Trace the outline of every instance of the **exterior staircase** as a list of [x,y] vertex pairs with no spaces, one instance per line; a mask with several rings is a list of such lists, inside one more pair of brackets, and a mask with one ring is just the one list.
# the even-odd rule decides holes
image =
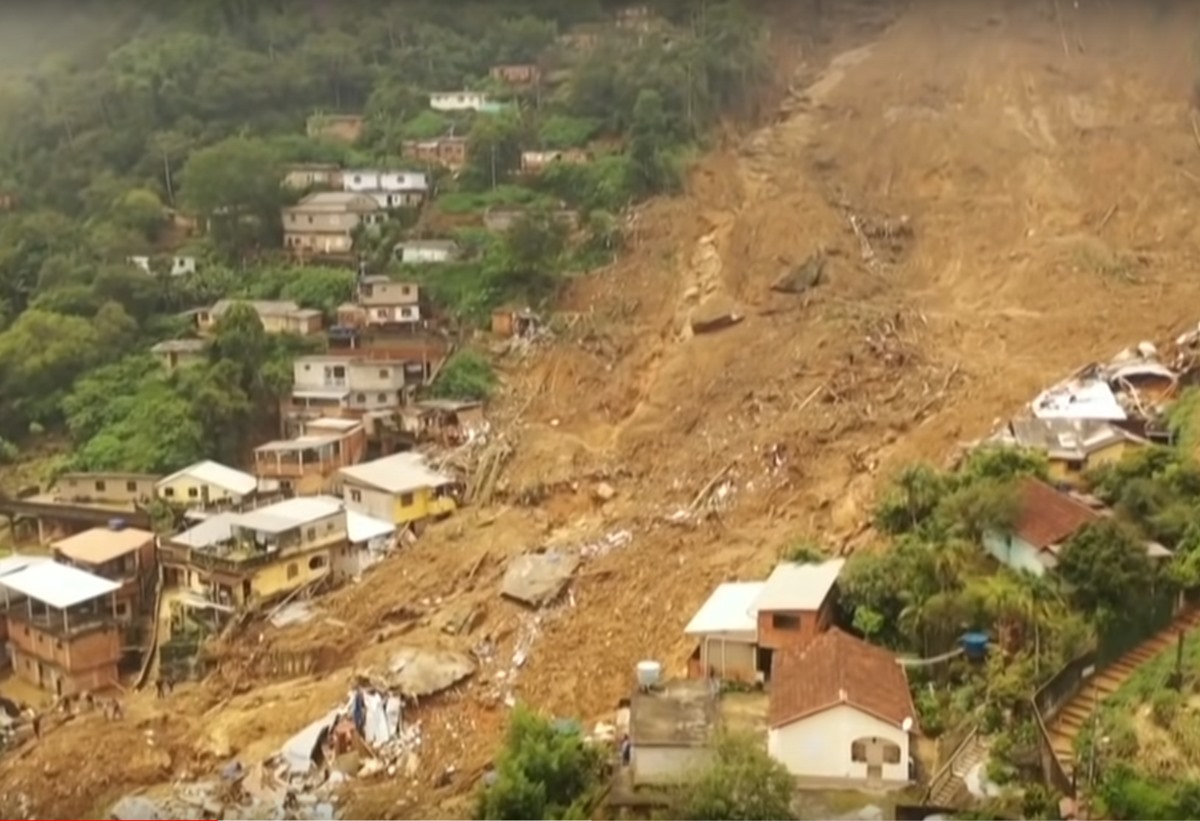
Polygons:
[[936,776],[927,794],[926,805],[938,807],[960,807],[968,801],[968,792],[965,781],[966,776],[974,767],[987,758],[987,747],[974,731],[953,756],[946,767]]
[[1078,693],[1059,709],[1050,721],[1047,729],[1054,754],[1068,779],[1072,779],[1076,761],[1075,743],[1079,735],[1088,724],[1099,705],[1112,695],[1143,665],[1176,646],[1180,632],[1200,625],[1200,609],[1189,609],[1179,614],[1171,624],[1124,654],[1119,659],[1100,670],[1081,687]]

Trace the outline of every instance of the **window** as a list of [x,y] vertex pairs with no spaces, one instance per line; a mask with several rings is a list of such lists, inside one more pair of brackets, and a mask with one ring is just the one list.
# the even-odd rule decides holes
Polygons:
[[362,496],[361,491],[357,490],[350,490],[350,498],[352,502],[362,502]]
[[776,613],[772,615],[772,627],[781,630],[799,630],[801,621],[799,615]]
[[128,604],[125,602],[119,602],[116,607],[116,613],[118,618],[125,618],[128,614]]
[[314,223],[314,219],[312,216],[308,216],[307,218],[307,222],[310,226]]
[[317,532],[316,528],[308,528],[306,532],[306,540],[311,541],[316,540]]
[[132,480],[126,482],[126,490],[132,493],[136,493],[138,489],[137,482]]
[[362,180],[362,179],[361,175],[355,175],[353,178],[353,182],[357,184],[361,184]]
[[174,488],[170,487],[165,487],[162,492],[165,498],[173,498],[175,494]]
[[390,369],[380,369],[379,373],[379,377],[383,379],[389,378],[391,374]]
[[409,296],[411,293],[411,286],[407,285],[402,285],[400,290],[403,296]]
[[193,486],[188,488],[188,497],[193,499],[199,497],[199,489]]
[[311,558],[308,565],[310,570],[318,570],[327,566],[327,560],[325,556],[321,555],[318,555]]
[[287,579],[289,580],[293,579],[297,576],[299,572],[297,564],[293,562],[288,565],[287,570]]
[[413,505],[414,501],[414,493],[402,493],[399,500],[402,507],[409,507]]
[[388,403],[388,395],[385,393],[379,393],[378,396],[378,401],[381,403]]
[[406,318],[410,318],[413,313],[413,309],[409,307],[401,307],[401,313],[402,317]]
[[98,492],[102,492],[106,490],[106,484],[103,480],[99,480],[94,483],[95,490]]
[[363,392],[356,395],[356,401],[361,404],[366,402],[366,396]]
[[388,309],[376,309],[376,317],[379,319],[387,319],[389,314]]
[[895,765],[900,763],[900,755],[901,751],[898,745],[890,743],[884,743],[883,748],[883,763]]
[[852,761],[858,763],[865,763],[867,759],[866,750],[866,739],[860,739],[852,742],[851,753]]
[[305,364],[303,367],[304,371],[306,371],[306,372],[311,370],[311,366],[309,364]]

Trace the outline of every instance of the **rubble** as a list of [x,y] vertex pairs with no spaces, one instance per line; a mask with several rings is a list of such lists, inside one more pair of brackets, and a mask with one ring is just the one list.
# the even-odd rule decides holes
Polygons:
[[442,650],[428,650],[416,647],[404,647],[394,653],[385,670],[367,672],[366,677],[384,689],[402,694],[406,697],[425,697],[448,689],[474,674],[476,670],[476,663],[467,654]]
[[560,596],[580,563],[580,556],[556,551],[549,551],[542,553],[530,553],[514,557],[510,562],[502,583],[502,595],[536,608],[552,602]]
[[824,277],[827,264],[827,258],[823,252],[819,251],[810,256],[798,266],[791,267],[778,277],[771,286],[771,290],[782,293],[795,294],[801,294],[820,284]]

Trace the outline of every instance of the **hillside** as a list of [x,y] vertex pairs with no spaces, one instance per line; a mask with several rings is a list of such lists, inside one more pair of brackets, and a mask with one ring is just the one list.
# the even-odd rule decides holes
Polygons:
[[[257,686],[230,699],[236,664],[208,684],[183,686],[163,718],[149,695],[136,698],[124,725],[82,718],[18,758],[0,759],[0,793],[26,796],[41,817],[78,815],[129,790],[221,764],[232,753],[256,761],[340,697],[351,670],[382,660],[399,643],[469,647],[490,636],[498,662],[459,692],[421,706],[423,743],[419,778],[389,778],[356,787],[346,812],[356,817],[426,817],[464,812],[463,794],[496,747],[509,685],[495,677],[520,646],[529,661],[510,677],[520,698],[549,711],[601,721],[627,691],[636,661],[653,657],[678,670],[688,655],[680,630],[716,581],[763,574],[787,543],[807,539],[837,550],[871,549],[867,515],[880,480],[911,460],[942,461],[1065,372],[1140,339],[1163,340],[1200,319],[1193,201],[1200,185],[1200,151],[1189,119],[1195,68],[1191,50],[1200,10],[1185,3],[1060,5],[1061,21],[1040,4],[989,4],[931,0],[900,10],[865,2],[838,4],[814,39],[795,11],[778,11],[772,33],[779,86],[788,90],[770,123],[748,133],[729,132],[692,170],[685,195],[651,201],[630,216],[631,246],[615,265],[574,282],[560,307],[580,318],[545,346],[503,363],[505,386],[497,423],[516,449],[504,475],[501,504],[464,512],[355,585],[324,600],[312,624],[264,633],[266,651],[311,655],[318,675],[300,681],[237,679]],[[627,530],[630,540],[586,562],[566,604],[536,617],[497,597],[504,558],[544,543],[585,544]],[[822,281],[803,294],[776,293],[771,284],[820,248],[828,259]],[[693,335],[687,322],[698,300],[733,303],[743,320],[721,331]],[[470,638],[444,636],[438,617],[476,605],[486,608],[485,620]],[[388,627],[401,606],[422,614],[401,637]],[[438,788],[434,780],[449,765],[461,775]],[[605,504],[593,495],[602,480],[616,492]],[[697,499],[700,516],[677,516]]]

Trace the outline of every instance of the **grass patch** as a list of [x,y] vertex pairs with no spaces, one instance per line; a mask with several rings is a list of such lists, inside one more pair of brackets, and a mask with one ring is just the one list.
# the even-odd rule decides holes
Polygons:
[[1183,391],[1177,400],[1169,409],[1167,413],[1169,427],[1176,437],[1176,447],[1183,453],[1196,456],[1200,441],[1200,389],[1191,386]]
[[509,206],[532,206],[541,202],[553,205],[553,201],[544,195],[530,189],[513,185],[502,185],[493,190],[482,192],[451,192],[441,195],[437,201],[437,206],[441,212],[448,214],[466,214],[483,212],[492,207]]

